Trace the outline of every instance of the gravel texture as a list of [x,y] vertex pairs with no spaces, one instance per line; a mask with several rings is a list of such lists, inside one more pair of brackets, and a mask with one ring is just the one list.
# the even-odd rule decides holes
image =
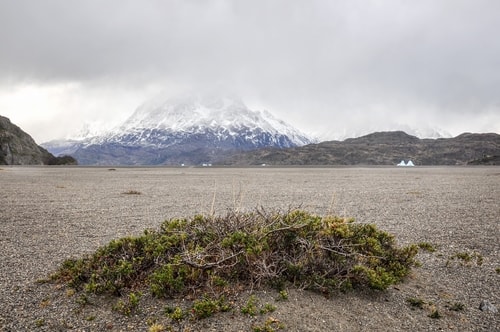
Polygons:
[[[271,317],[283,324],[285,331],[500,331],[500,313],[478,309],[483,300],[500,309],[499,283],[500,279],[500,167],[328,168],[129,168],[41,167],[3,167],[0,173],[0,331],[147,331],[153,322],[176,331],[252,331],[252,326],[261,325]],[[418,256],[421,264],[405,282],[383,292],[357,291],[328,298],[310,292],[290,289],[287,301],[277,301],[278,295],[273,291],[259,291],[255,293],[261,304],[268,303],[276,305],[276,312],[250,317],[237,310],[195,322],[172,323],[163,313],[168,303],[144,295],[140,302],[140,310],[127,317],[112,309],[116,299],[88,295],[88,304],[82,304],[78,294],[73,295],[60,285],[37,282],[56,270],[63,260],[92,252],[113,239],[129,235],[139,235],[145,228],[155,228],[166,218],[191,216],[197,213],[224,212],[229,208],[244,210],[256,207],[285,209],[298,206],[316,213],[354,217],[359,222],[374,223],[380,228],[394,234],[401,245],[423,242],[431,243],[436,249],[435,253],[422,251]],[[457,253],[468,253],[476,258],[469,262],[450,258]],[[243,292],[234,304],[235,308],[244,304],[250,294]],[[421,310],[409,304],[408,298],[424,300]],[[436,309],[441,318],[428,317]],[[464,309],[456,311],[449,308],[462,304]],[[141,194],[126,194],[133,189]]]

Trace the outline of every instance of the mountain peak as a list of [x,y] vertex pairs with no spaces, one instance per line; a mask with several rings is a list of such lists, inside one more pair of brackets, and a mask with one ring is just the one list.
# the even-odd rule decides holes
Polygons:
[[[220,95],[189,94],[171,98],[156,98],[141,105],[123,124],[104,134],[86,138],[78,142],[68,142],[69,149],[76,149],[73,155],[83,164],[126,164],[130,165],[145,164],[197,164],[214,161],[223,155],[236,150],[250,150],[264,147],[285,148],[305,145],[316,141],[287,123],[275,117],[268,111],[255,111],[248,108],[239,97],[230,94]],[[66,148],[58,145],[58,149]]]
[[167,99],[156,98],[141,105],[115,132],[115,136],[126,133],[141,131],[145,129],[165,130],[170,132],[199,133],[208,130],[223,135],[239,136],[243,130],[247,137],[264,132],[272,136],[286,135],[291,143],[281,147],[299,146],[311,143],[313,139],[302,133],[285,122],[276,118],[269,111],[251,111],[238,96],[230,94],[218,95],[189,94]]
[[212,97],[197,95],[184,95],[168,99],[154,99],[143,104],[130,116],[120,128],[121,130],[135,128],[157,128],[177,130],[183,130],[188,129],[194,126],[203,124],[222,125],[222,122],[232,120],[231,115],[247,110],[247,108],[240,99],[224,97]]
[[142,105],[126,120],[121,129],[142,128],[157,128],[177,130],[186,130],[196,126],[208,127],[225,126],[237,126],[243,124],[255,123],[258,119],[259,112],[252,111],[238,98],[225,96],[221,97],[213,96],[188,95],[163,100],[154,100],[147,102]]

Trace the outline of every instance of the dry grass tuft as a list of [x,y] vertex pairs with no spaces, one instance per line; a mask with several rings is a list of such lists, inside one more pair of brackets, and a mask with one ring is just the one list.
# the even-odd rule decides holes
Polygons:
[[130,195],[139,195],[143,194],[139,191],[135,190],[129,190],[124,192],[121,194]]

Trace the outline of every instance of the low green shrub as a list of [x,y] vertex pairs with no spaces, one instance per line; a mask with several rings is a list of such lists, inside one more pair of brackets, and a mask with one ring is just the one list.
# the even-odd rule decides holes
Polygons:
[[127,316],[130,316],[133,312],[137,310],[139,303],[140,299],[142,295],[141,293],[137,293],[131,292],[131,294],[130,292],[125,300],[121,299],[117,301],[113,309]]
[[435,309],[427,316],[434,319],[438,319],[442,318],[442,316],[437,309]]
[[186,315],[186,312],[179,307],[171,308],[173,307],[167,307],[165,310],[165,312],[166,316],[175,321],[179,321],[184,319]]
[[46,323],[45,319],[41,318],[39,320],[38,318],[35,322],[35,326],[38,328],[42,327],[46,325]]
[[[251,289],[261,286],[271,286],[282,292],[287,286],[327,293],[359,287],[366,287],[383,290],[390,285],[401,281],[416,263],[417,245],[398,247],[393,236],[378,229],[375,225],[357,223],[350,219],[315,215],[302,210],[291,210],[287,212],[269,212],[259,209],[248,213],[230,212],[223,216],[206,216],[198,215],[191,218],[167,220],[161,224],[158,230],[145,230],[141,236],[117,239],[98,249],[94,254],[78,259],[67,259],[51,277],[53,281],[63,282],[75,289],[98,294],[102,293],[118,295],[127,294],[138,289],[144,291],[148,290],[156,297],[173,298],[189,295],[195,298],[205,294],[213,294],[217,297],[245,287]],[[195,303],[196,317],[203,317],[209,312],[218,311],[205,298]],[[287,292],[280,295],[283,300],[287,298]]]
[[257,299],[255,295],[251,295],[248,299],[246,303],[241,309],[241,313],[246,314],[251,316],[255,316],[257,313],[258,312],[257,307]]
[[425,302],[425,301],[419,298],[415,298],[411,297],[406,299],[409,304],[413,307],[416,308],[423,309]]
[[447,306],[451,311],[463,311],[465,309],[465,305],[463,303],[459,302],[455,302]]
[[278,330],[281,330],[285,328],[285,325],[281,322],[275,318],[271,317],[270,317],[266,319],[266,320],[263,325],[256,324],[252,326],[252,330],[255,332],[274,332]]
[[285,290],[280,290],[278,294],[279,295],[277,299],[277,301],[284,301],[288,300],[288,292]]
[[193,315],[196,319],[200,319],[209,317],[213,315],[218,312],[223,312],[230,311],[231,307],[224,297],[222,297],[215,299],[205,295],[202,299],[194,301],[191,311]]
[[427,242],[419,242],[417,245],[419,248],[429,252],[435,252],[436,250],[436,248],[431,244]]
[[275,311],[277,307],[269,303],[265,303],[261,308],[259,311],[259,313],[263,315],[264,314],[270,313]]
[[471,252],[467,252],[463,251],[465,252],[458,252],[454,254],[449,257],[446,263],[446,266],[451,266],[453,262],[457,261],[462,265],[469,265],[473,263],[475,261],[476,265],[481,266],[483,263],[483,256],[480,254],[475,252],[469,253]]

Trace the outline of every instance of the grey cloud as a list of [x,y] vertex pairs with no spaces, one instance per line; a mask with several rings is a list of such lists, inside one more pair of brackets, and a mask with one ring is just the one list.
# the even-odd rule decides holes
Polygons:
[[495,35],[500,29],[500,2],[494,0],[390,1],[195,1],[117,1],[20,0],[0,2],[0,81],[15,82],[29,79],[37,82],[66,81],[136,85],[156,83],[176,84],[194,87],[220,84],[269,103],[299,121],[306,112],[310,123],[316,110],[316,119],[351,122],[359,112],[359,118],[400,116],[396,112],[440,112],[439,116],[427,114],[429,121],[445,119],[457,113],[486,114],[500,107],[500,43]]

